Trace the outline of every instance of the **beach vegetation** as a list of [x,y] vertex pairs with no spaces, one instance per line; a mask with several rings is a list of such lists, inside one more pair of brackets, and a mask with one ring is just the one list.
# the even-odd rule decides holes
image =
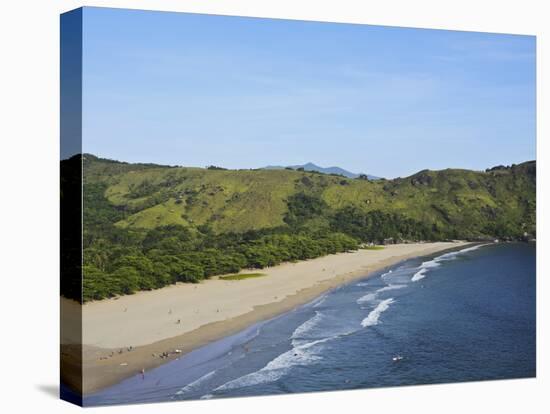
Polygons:
[[222,276],[221,275],[220,279],[225,280],[241,280],[266,276],[266,274],[262,273],[240,273],[236,274],[233,274]]
[[436,241],[456,239],[479,240],[513,240],[536,237],[536,163],[531,162],[479,171],[458,170],[422,171],[409,177],[386,180],[347,180],[342,186],[342,177],[286,169],[270,170],[231,170],[171,167],[152,164],[133,164],[101,159],[87,153],[83,157],[84,178],[83,201],[83,288],[81,293],[79,272],[63,272],[62,295],[82,301],[95,300],[163,287],[177,282],[196,283],[216,275],[236,274],[245,269],[259,269],[283,263],[310,259],[330,254],[355,250],[373,243],[372,250],[383,244],[406,241]]

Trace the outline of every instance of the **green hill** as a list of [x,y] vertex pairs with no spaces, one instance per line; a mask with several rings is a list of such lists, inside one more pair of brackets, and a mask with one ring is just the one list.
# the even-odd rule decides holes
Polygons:
[[453,169],[438,171],[425,170],[406,178],[370,181],[316,173],[285,170],[231,170],[171,167],[152,165],[119,163],[86,155],[84,165],[85,184],[105,184],[105,199],[124,215],[115,225],[122,228],[128,227],[149,229],[164,225],[177,224],[191,228],[208,225],[216,233],[265,229],[284,225],[292,196],[303,194],[319,199],[324,205],[321,216],[325,218],[331,213],[350,206],[364,212],[377,210],[401,214],[406,217],[439,227],[462,238],[491,237],[517,237],[525,232],[533,234],[535,226],[535,161],[509,167],[499,167],[483,172]]
[[453,169],[434,171],[425,170],[406,178],[376,181],[288,169],[227,170],[216,167],[202,168],[173,167],[150,164],[132,164],[102,159],[86,153],[83,157],[84,201],[84,282],[85,300],[159,287],[177,281],[196,281],[214,274],[235,272],[245,267],[260,267],[288,260],[297,260],[355,248],[362,242],[382,242],[389,239],[404,240],[486,239],[490,238],[517,239],[535,236],[536,178],[536,163],[532,161],[509,167],[496,167],[482,172]]

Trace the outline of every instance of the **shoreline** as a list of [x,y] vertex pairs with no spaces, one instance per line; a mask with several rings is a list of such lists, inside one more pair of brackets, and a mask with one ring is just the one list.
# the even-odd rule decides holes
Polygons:
[[[209,280],[203,284],[210,289],[203,289],[203,293],[197,292],[195,287],[187,285],[178,285],[151,292],[142,292],[116,300],[99,301],[83,306],[84,344],[82,348],[83,371],[82,386],[83,395],[87,396],[140,373],[141,369],[150,370],[180,357],[209,343],[237,333],[256,323],[276,317],[309,302],[335,288],[358,279],[366,278],[383,269],[409,259],[458,249],[475,243],[461,242],[436,242],[385,246],[384,250],[364,250],[327,256],[297,263],[289,263],[262,270],[266,277],[236,281]],[[158,310],[150,304],[160,301],[165,309],[170,302],[170,298],[177,297],[179,302],[192,301],[193,295],[198,293],[198,300],[211,300],[210,306],[234,305],[226,296],[234,292],[243,293],[243,297],[237,297],[240,308],[200,317],[186,314],[187,321],[182,318],[186,331],[172,336],[179,323],[167,327],[162,333],[153,328],[143,340],[150,341],[134,346],[135,333],[129,332],[125,333],[120,330],[122,321],[130,323],[136,319],[141,323],[140,314],[134,316],[125,310],[122,315],[120,311],[114,315],[118,320],[107,327],[105,315],[112,316],[113,307],[150,305],[142,311],[144,318],[151,310],[153,321]],[[276,288],[289,294],[280,297],[276,295],[266,298],[266,290],[272,289],[269,294],[280,292]],[[119,329],[120,335],[113,339],[107,328]],[[170,354],[165,358],[159,358],[164,351]],[[193,328],[191,321],[200,324]],[[330,266],[336,269],[331,272]]]

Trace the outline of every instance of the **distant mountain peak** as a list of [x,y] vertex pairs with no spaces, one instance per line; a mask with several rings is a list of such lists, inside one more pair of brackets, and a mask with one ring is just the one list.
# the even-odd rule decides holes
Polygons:
[[313,171],[326,174],[335,174],[344,176],[350,178],[356,178],[362,175],[366,175],[368,179],[373,180],[379,179],[379,177],[367,174],[361,173],[354,173],[337,166],[326,167],[322,167],[312,162],[308,162],[301,165],[279,166],[274,166],[272,165],[264,167],[264,169],[281,169],[290,168],[295,170],[302,169],[305,171]]

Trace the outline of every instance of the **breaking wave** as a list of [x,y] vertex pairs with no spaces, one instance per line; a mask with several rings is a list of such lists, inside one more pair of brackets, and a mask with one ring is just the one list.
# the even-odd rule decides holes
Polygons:
[[357,299],[357,304],[363,304],[375,300],[377,293],[378,292],[371,292]]
[[174,394],[177,396],[187,393],[195,389],[210,378],[214,376],[216,372],[216,370],[214,370],[206,374],[182,388]]
[[411,281],[415,282],[420,280],[424,278],[427,271],[426,267],[421,269],[415,273],[411,279]]
[[404,288],[408,285],[404,284],[390,284],[390,285],[383,287],[379,289],[374,292],[369,293],[357,299],[357,304],[363,304],[375,300],[377,295],[382,292],[391,290]]
[[314,315],[296,328],[291,336],[291,341],[292,348],[276,357],[259,370],[228,382],[218,387],[213,391],[221,391],[245,387],[272,382],[276,381],[282,377],[294,366],[303,366],[312,364],[323,359],[320,355],[324,348],[322,344],[357,331],[357,327],[356,322],[348,324],[342,322],[340,315],[335,315],[329,314],[316,310]]
[[307,334],[313,330],[325,317],[325,315],[318,311],[316,311],[314,316],[306,321],[296,328],[291,337],[292,339],[303,338]]
[[337,337],[336,336],[305,343],[294,347],[288,351],[278,356],[258,371],[251,373],[230,381],[214,389],[214,391],[220,391],[251,386],[276,381],[286,374],[291,367],[298,365],[308,365],[322,358],[318,356],[319,348],[315,349],[317,345],[328,341]]
[[377,325],[381,314],[388,309],[391,304],[395,302],[393,298],[389,298],[380,302],[375,309],[371,311],[365,319],[361,323],[362,327],[367,327]]
[[411,281],[415,282],[420,280],[424,278],[429,269],[440,266],[440,262],[445,261],[453,260],[459,255],[479,249],[479,248],[488,245],[486,244],[481,244],[455,251],[446,253],[439,256],[431,260],[424,262],[418,267],[418,271],[412,276]]
[[407,285],[403,284],[392,284],[381,288],[376,291],[378,292],[382,292],[392,290],[399,289],[407,287]]
[[312,307],[316,308],[321,306],[326,300],[327,299],[327,295],[324,295],[321,297],[313,303]]

